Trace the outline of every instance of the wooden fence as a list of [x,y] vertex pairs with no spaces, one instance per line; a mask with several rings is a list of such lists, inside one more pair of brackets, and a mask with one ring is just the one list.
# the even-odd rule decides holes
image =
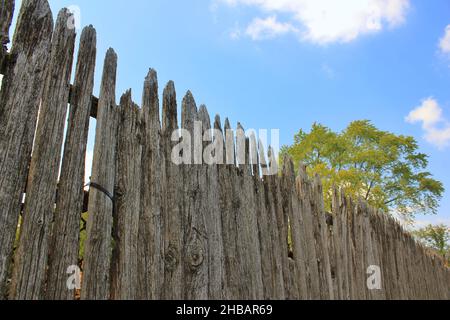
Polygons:
[[[81,34],[74,84],[70,85],[76,31],[68,27],[71,14],[65,9],[59,13],[55,27],[47,0],[23,0],[10,53],[6,49],[14,4],[14,0],[0,0],[1,71],[4,75],[0,96],[0,297],[12,299],[75,299],[75,290],[68,290],[68,266],[77,265],[80,242],[80,222],[84,199],[84,167],[90,116],[97,117],[95,146],[88,206],[87,236],[85,247],[81,293],[81,299],[450,299],[450,272],[441,259],[429,253],[391,218],[376,211],[361,201],[353,201],[336,189],[334,193],[332,214],[325,213],[320,179],[309,180],[304,166],[296,177],[292,161],[285,159],[281,174],[269,176],[259,175],[266,166],[277,166],[273,151],[248,147],[255,137],[247,138],[246,154],[258,152],[258,161],[250,164],[222,165],[175,165],[171,160],[173,130],[178,128],[177,99],[173,81],[164,88],[161,118],[156,71],[150,70],[144,84],[142,106],[138,107],[131,99],[130,91],[124,94],[117,105],[115,99],[117,56],[111,48],[106,55],[99,99],[92,98],[96,52],[96,33],[92,26],[86,27]],[[206,106],[198,107],[189,91],[182,101],[181,128],[193,131],[193,121],[202,121],[204,130],[212,128],[224,131],[227,141],[234,141],[229,120],[225,121],[223,129],[218,115],[212,125]],[[234,160],[235,144],[225,150]],[[67,134],[63,135],[68,112]]]

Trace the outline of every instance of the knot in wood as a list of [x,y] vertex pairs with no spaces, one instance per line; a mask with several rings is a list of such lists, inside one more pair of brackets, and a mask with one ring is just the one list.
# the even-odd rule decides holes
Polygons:
[[205,251],[203,247],[202,241],[196,237],[195,237],[190,244],[188,248],[188,259],[189,265],[191,270],[194,271],[200,267],[203,263],[205,259]]
[[194,189],[192,189],[188,191],[188,194],[189,198],[196,200],[194,199],[196,199],[199,192],[199,188],[198,186]]
[[179,263],[178,256],[178,250],[172,244],[170,247],[169,245],[168,251],[165,256],[165,264],[166,270],[170,272],[174,271]]

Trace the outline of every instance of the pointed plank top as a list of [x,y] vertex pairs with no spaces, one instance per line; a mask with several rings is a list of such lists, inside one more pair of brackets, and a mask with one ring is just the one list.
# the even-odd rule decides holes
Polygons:
[[169,81],[166,86],[163,93],[163,121],[162,125],[164,133],[171,135],[173,130],[178,129],[178,122],[177,105],[176,96],[175,85],[173,81]]
[[181,126],[182,128],[187,130],[192,133],[194,130],[194,124],[196,120],[197,122],[198,117],[198,113],[196,103],[191,91],[187,91],[187,92],[182,102],[182,115]]

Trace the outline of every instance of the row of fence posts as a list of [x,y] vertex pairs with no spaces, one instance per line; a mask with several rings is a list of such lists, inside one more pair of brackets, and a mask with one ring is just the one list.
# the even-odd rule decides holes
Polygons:
[[[93,99],[94,73],[96,61],[96,32],[92,26],[85,27],[81,34],[74,84],[70,85],[76,35],[71,25],[72,14],[66,8],[59,12],[55,26],[47,0],[23,0],[10,53],[2,46],[0,64],[4,76],[0,96],[0,297],[15,299],[75,299],[75,290],[68,288],[68,267],[77,266],[80,243],[80,222],[84,198],[84,171],[90,115],[97,117],[95,142],[88,207],[87,236],[82,267],[81,299],[450,299],[450,273],[441,259],[429,253],[390,217],[375,210],[362,201],[354,201],[338,190],[334,190],[332,213],[325,213],[322,186],[319,178],[309,179],[306,166],[300,165],[297,176],[292,161],[286,157],[280,175],[265,175],[265,170],[279,165],[271,147],[267,153],[253,135],[245,138],[241,124],[234,132],[227,118],[223,125],[218,115],[212,123],[206,106],[198,107],[190,91],[182,100],[181,128],[193,134],[196,122],[202,122],[203,134],[223,148],[223,155],[234,164],[176,165],[171,158],[176,142],[172,138],[178,128],[177,101],[174,83],[170,81],[164,89],[161,115],[156,71],[150,70],[145,80],[141,108],[133,102],[128,90],[116,105],[117,54],[111,49],[106,53],[99,98]],[[14,0],[1,0],[0,27],[2,45],[7,43],[14,5]],[[244,149],[247,161],[242,163],[236,155]],[[68,117],[67,134],[64,129]]]

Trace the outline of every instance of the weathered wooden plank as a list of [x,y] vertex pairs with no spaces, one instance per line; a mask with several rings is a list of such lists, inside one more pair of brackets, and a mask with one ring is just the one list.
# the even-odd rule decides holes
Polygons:
[[[264,293],[261,262],[260,244],[258,234],[258,228],[256,211],[256,196],[251,164],[249,161],[249,139],[245,137],[245,130],[238,122],[237,137],[237,154],[241,155],[239,165],[239,185],[238,189],[241,206],[237,217],[238,223],[238,251],[240,253],[244,274],[249,280],[248,295],[244,295],[244,299],[263,299]],[[240,151],[239,148],[244,148],[244,152]]]
[[252,245],[250,237],[250,228],[246,213],[251,204],[248,203],[252,201],[252,195],[248,194],[250,188],[245,188],[244,172],[239,168],[237,168],[237,175],[235,181],[234,191],[237,192],[232,196],[237,199],[235,208],[236,230],[237,260],[238,274],[240,274],[241,280],[238,287],[239,295],[235,299],[255,299],[255,285],[252,273],[254,266],[253,260],[251,254],[251,250],[256,250]]
[[42,299],[45,289],[45,275],[47,267],[49,242],[54,213],[54,207],[60,163],[66,116],[75,41],[75,30],[68,27],[68,21],[74,17],[67,9],[62,9],[59,14],[53,36],[50,61],[46,76],[35,139],[26,192],[26,197],[19,244],[15,257],[15,262],[11,292],[11,297],[17,299]]
[[172,141],[172,134],[177,138],[178,123],[177,120],[177,105],[175,88],[174,84],[171,80],[165,87],[163,95],[162,136],[163,153],[165,158],[165,170],[162,182],[164,183],[163,188],[164,200],[163,198],[164,222],[164,293],[163,295],[164,299],[183,299],[183,267],[184,263],[182,259],[183,254],[182,250],[183,246],[184,233],[183,208],[183,173],[180,168],[172,160],[172,148],[179,141]]
[[296,220],[299,221],[299,227],[300,240],[303,244],[302,257],[303,268],[306,270],[307,278],[307,299],[319,300],[321,296],[318,260],[319,258],[319,253],[316,244],[317,233],[315,232],[313,210],[312,204],[314,200],[311,183],[307,176],[306,168],[303,164],[299,164],[299,174],[296,180],[296,184],[297,196],[300,200],[300,208]]
[[132,102],[131,90],[122,96],[120,103],[120,109],[117,150],[117,175],[118,179],[116,182],[116,207],[115,214],[117,217],[117,238],[115,242],[115,247],[117,251],[117,271],[115,278],[117,279],[116,292],[112,292],[113,298],[120,300],[135,300],[138,296],[138,236],[140,205],[141,187],[140,180],[142,175],[141,164],[142,149],[141,140],[141,134],[140,111],[137,105]]
[[[253,265],[251,261],[250,250],[256,250],[256,248],[251,248],[248,222],[245,213],[247,202],[251,201],[244,184],[244,171],[240,168],[231,168],[235,173],[233,181],[233,193],[232,197],[234,200],[232,213],[230,219],[235,219],[234,223],[229,225],[225,223],[228,232],[230,226],[236,228],[235,230],[231,230],[236,238],[234,241],[236,244],[236,273],[238,276],[238,281],[236,290],[238,294],[231,299],[243,299],[254,298],[254,282],[252,281],[251,274]],[[239,151],[242,147],[242,142],[239,142],[239,137],[242,137],[242,131],[236,130],[236,156],[235,160],[237,165],[242,166],[238,161],[245,157],[245,154],[238,159]],[[224,241],[224,245],[227,245],[227,241]],[[226,123],[225,128],[229,125]]]
[[91,105],[91,96],[93,91],[96,56],[96,31],[91,25],[83,29],[80,41],[80,46],[70,108],[67,133],[64,150],[60,180],[58,186],[58,194],[56,202],[55,216],[50,249],[49,266],[46,295],[46,299],[71,300],[76,296],[74,290],[67,290],[67,267],[78,264],[79,250],[80,222],[84,199],[84,177],[87,142],[89,127],[89,117]]
[[337,254],[334,234],[335,230],[334,226],[335,220],[334,216],[330,213],[326,213],[327,233],[329,256],[331,276],[333,294],[334,300],[340,300],[342,295],[338,286],[339,282],[337,276]]
[[[262,273],[264,289],[264,300],[284,299],[284,285],[281,267],[281,246],[278,231],[278,227],[273,206],[269,199],[271,199],[270,190],[266,186],[260,176],[259,169],[260,164],[258,158],[265,159],[264,150],[258,155],[258,149],[256,143],[256,137],[251,133],[250,142],[250,146],[252,166],[254,175],[254,180],[256,196],[256,205],[261,257]],[[272,158],[272,151],[269,147],[269,158]]]
[[340,194],[340,198],[341,216],[340,223],[341,237],[340,241],[342,250],[341,254],[341,258],[343,269],[343,299],[348,300],[351,298],[351,294],[350,273],[350,253],[348,225],[348,207],[349,203],[347,199],[341,190]]
[[313,189],[313,194],[314,198],[313,203],[314,225],[316,232],[316,251],[318,254],[318,267],[320,279],[320,285],[321,299],[328,300],[334,300],[334,295],[333,284],[331,276],[330,259],[330,255],[328,245],[328,236],[327,225],[325,217],[325,213],[324,204],[322,183],[319,175],[314,176]]
[[388,271],[385,276],[389,278],[388,282],[390,285],[389,291],[390,293],[390,299],[400,299],[400,295],[398,292],[398,286],[397,267],[395,259],[394,241],[392,232],[393,232],[390,218],[384,215],[384,231],[385,237],[384,241],[385,245],[384,251],[387,256],[387,261],[388,261],[387,265]]
[[[371,228],[369,218],[369,210],[368,206],[366,202],[360,199],[358,205],[358,209],[360,217],[362,234],[362,248],[363,256],[361,256],[363,270],[365,271],[369,270],[369,266],[379,266],[379,262],[375,260],[372,244],[371,237]],[[365,292],[365,296],[370,300],[374,299],[374,290],[371,290],[367,285],[367,280],[363,288]],[[365,273],[365,279],[369,278],[368,277],[367,273]]]
[[344,273],[343,271],[344,267],[342,255],[343,249],[340,240],[342,236],[342,229],[341,222],[342,216],[341,209],[340,196],[338,190],[334,185],[333,189],[332,200],[331,212],[332,210],[331,217],[332,221],[331,226],[329,224],[330,232],[330,238],[332,238],[332,243],[329,244],[333,246],[333,259],[331,263],[332,275],[334,275],[335,293],[335,298],[340,300],[344,300]]
[[252,172],[254,176],[260,178],[261,173],[260,170],[260,163],[259,158],[260,156],[258,148],[258,144],[256,139],[255,132],[251,132],[250,137],[250,144],[249,148],[250,150],[250,158],[249,160],[252,165]]
[[369,219],[368,223],[370,227],[370,234],[372,246],[373,254],[373,258],[374,260],[373,264],[379,267],[381,272],[381,289],[373,292],[374,299],[379,300],[386,300],[386,289],[387,287],[385,283],[383,268],[384,263],[383,258],[381,254],[381,250],[380,245],[378,234],[380,231],[380,220],[379,213],[376,209],[369,207],[369,211],[368,218]]
[[[89,216],[87,228],[87,237],[85,245],[84,268],[81,299],[94,299],[99,300],[110,299],[110,284],[111,244],[112,240],[111,235],[113,219],[113,202],[106,193],[91,186],[89,198]],[[117,62],[117,56],[113,49],[109,49],[106,54],[100,92],[99,105],[91,180],[95,184],[100,186],[110,193],[114,195],[117,128],[117,107],[115,101],[115,93]]]
[[400,293],[400,299],[404,300],[408,299],[408,294],[407,289],[408,285],[407,272],[403,254],[403,244],[402,231],[400,226],[397,222],[393,221],[392,224],[394,226],[395,242],[395,255],[397,264],[398,272],[398,278]]
[[[273,235],[274,247],[275,267],[276,277],[281,275],[281,279],[275,278],[275,287],[276,299],[295,299],[298,295],[298,288],[293,288],[293,280],[290,273],[288,256],[289,252],[288,241],[288,218],[283,211],[282,202],[282,198],[280,188],[280,180],[278,175],[272,175],[264,177],[264,183],[266,191],[266,206],[270,207],[272,214]],[[261,166],[264,166],[265,159],[263,146],[261,143],[259,147]]]
[[355,254],[354,261],[353,278],[354,276],[357,291],[356,292],[356,299],[363,300],[367,298],[366,294],[367,288],[366,276],[367,266],[365,266],[364,236],[364,233],[362,221],[363,210],[361,207],[361,203],[357,201],[354,211],[353,227]]
[[0,0],[0,70],[4,70],[4,62],[7,57],[8,52],[7,51],[7,46],[10,41],[9,35],[9,31],[12,21],[14,10],[15,4],[15,0]]
[[[183,252],[185,256],[183,268],[184,280],[184,298],[191,300],[204,300],[208,298],[208,284],[209,280],[208,267],[208,262],[209,256],[208,245],[209,237],[206,222],[206,213],[202,205],[206,202],[206,194],[205,185],[207,185],[205,167],[201,165],[193,165],[194,145],[195,134],[202,135],[205,130],[206,119],[202,119],[204,115],[197,111],[197,107],[191,92],[188,91],[183,100],[182,105],[182,128],[188,131],[191,136],[191,148],[190,157],[187,164],[182,166],[184,181],[184,212],[183,212],[185,224],[184,229]],[[202,123],[202,128],[199,132],[195,132],[194,128],[195,122]]]
[[226,152],[225,156],[226,160],[226,164],[230,165],[234,165],[238,162],[236,160],[235,143],[235,139],[234,132],[232,131],[230,123],[228,118],[226,118],[224,125],[224,130],[225,146]]
[[11,52],[11,63],[3,79],[2,89],[0,93],[0,228],[0,299],[4,296],[5,288],[21,205],[23,192],[25,188],[33,142],[41,93],[44,86],[44,77],[49,55],[53,25],[52,15],[47,0],[36,1],[24,0],[20,11]]
[[351,300],[355,300],[358,299],[358,295],[357,288],[358,282],[359,281],[355,280],[354,272],[357,272],[355,268],[355,263],[356,256],[355,245],[354,236],[355,238],[354,229],[354,223],[355,225],[354,216],[355,216],[354,209],[354,205],[353,200],[349,197],[345,199],[346,203],[345,207],[346,211],[347,239],[348,264],[349,284],[349,295]]
[[245,130],[239,121],[237,124],[236,133],[236,161],[240,169],[244,171],[247,175],[251,175],[251,165],[248,160],[249,148],[248,139],[245,134]]
[[155,70],[150,69],[145,80],[141,114],[142,122],[143,139],[142,162],[142,181],[141,186],[142,190],[141,203],[141,209],[139,228],[139,282],[140,286],[139,299],[158,299],[162,298],[164,270],[163,247],[163,233],[162,200],[162,173],[164,170],[164,160],[161,148],[161,127],[159,113],[158,85],[157,74]]
[[[272,225],[269,224],[269,219],[265,201],[266,196],[263,183],[258,174],[253,176],[255,197],[255,212],[257,220],[258,231],[260,247],[261,264],[261,268],[263,283],[263,290],[264,288],[263,296],[264,300],[270,300],[274,299],[275,272],[274,267],[272,264],[274,259],[273,254],[273,249],[271,236],[273,235],[273,231],[271,229]],[[251,162],[252,166],[252,170],[255,174],[258,166],[259,168],[259,163],[255,163]],[[249,150],[253,150],[252,146]],[[254,160],[251,155],[251,160]]]
[[[223,276],[224,290],[223,298],[228,300],[237,299],[240,295],[240,288],[247,279],[242,278],[242,276],[239,260],[238,246],[237,242],[238,238],[238,230],[236,214],[240,205],[239,198],[235,196],[239,191],[235,189],[237,184],[237,171],[235,165],[221,165],[219,168],[219,182],[220,196],[219,201],[222,214],[221,216],[222,226],[224,266],[224,272]],[[229,120],[226,118],[224,126],[224,136],[225,144],[226,154],[228,158],[226,163],[235,163],[235,155],[234,132],[231,128]]]
[[298,294],[299,299],[308,299],[312,297],[310,288],[308,285],[308,278],[310,275],[307,268],[306,253],[308,249],[304,231],[305,231],[304,223],[302,217],[302,213],[304,212],[303,203],[304,203],[298,196],[298,190],[296,190],[296,180],[295,176],[294,165],[292,161],[289,157],[285,157],[282,178],[282,193],[284,198],[283,203],[283,209],[286,213],[289,223],[288,227],[290,230],[291,235],[293,260],[295,261],[295,268],[294,281],[297,282]]
[[[287,298],[284,280],[284,276],[283,263],[286,263],[287,254],[286,243],[283,241],[282,230],[278,225],[277,211],[281,209],[279,213],[282,214],[282,208],[277,208],[278,202],[273,200],[273,193],[276,189],[275,185],[270,186],[270,178],[274,178],[271,183],[276,183],[278,177],[278,173],[264,177],[263,181],[263,186],[265,190],[265,198],[264,200],[268,217],[268,225],[269,225],[272,250],[272,258],[273,286],[272,299],[283,300]],[[278,160],[277,160],[271,147],[269,147],[268,154],[269,166],[273,167]],[[264,149],[262,143],[259,142],[259,158],[262,164],[263,163],[262,159],[264,158]]]
[[[223,272],[224,268],[223,245],[221,212],[219,202],[219,175],[217,163],[205,161],[200,177],[206,176],[204,180],[200,178],[200,192],[206,197],[202,204],[201,211],[204,212],[207,235],[208,263],[208,299],[217,300],[223,299]],[[204,133],[208,141],[205,142],[204,159],[213,158],[213,153],[208,145],[212,144],[215,138],[211,130],[210,116],[206,106],[201,106],[199,110],[199,120],[203,122]],[[202,180],[206,183],[201,182]]]

